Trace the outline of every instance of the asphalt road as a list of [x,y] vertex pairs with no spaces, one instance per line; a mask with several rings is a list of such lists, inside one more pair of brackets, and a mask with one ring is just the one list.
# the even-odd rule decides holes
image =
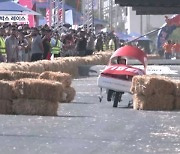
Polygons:
[[[113,108],[112,103],[107,102],[105,98],[103,100],[101,104],[98,99],[99,89],[96,84],[97,76],[85,78],[75,79],[72,86],[76,88],[77,94],[73,103],[69,104],[60,104],[57,117],[26,116],[0,115],[0,154],[77,154],[142,154],[146,153],[171,154],[180,154],[180,112],[137,111],[127,107],[128,102],[132,97],[126,93],[123,97],[123,101],[119,104],[118,108]],[[104,91],[104,97],[106,96]]]

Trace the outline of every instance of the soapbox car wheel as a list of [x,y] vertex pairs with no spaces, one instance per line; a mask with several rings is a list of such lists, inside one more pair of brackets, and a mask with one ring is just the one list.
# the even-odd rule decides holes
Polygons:
[[119,98],[120,93],[119,92],[115,92],[114,96],[114,100],[113,107],[117,107],[118,106]]
[[112,90],[108,90],[107,93],[107,101],[111,101],[112,96],[114,91]]
[[122,94],[124,93],[120,92],[115,92],[114,96],[114,100],[113,107],[117,107],[118,106],[118,102],[122,101],[121,100]]

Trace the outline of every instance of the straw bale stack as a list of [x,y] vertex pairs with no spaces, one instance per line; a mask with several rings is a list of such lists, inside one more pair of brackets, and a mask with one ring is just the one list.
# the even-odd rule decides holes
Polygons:
[[62,83],[63,85],[63,87],[68,87],[70,86],[72,82],[72,78],[71,75],[67,74],[68,73],[55,72],[47,71],[42,73],[39,75],[39,76],[40,79],[44,79],[57,81]]
[[12,76],[12,72],[10,71],[3,70],[5,71],[0,71],[0,80],[8,80],[6,81],[10,80],[13,80]]
[[63,87],[61,83],[57,82],[49,81],[50,80],[34,79],[19,79],[21,80],[16,80],[14,83],[14,93],[16,98],[33,99],[37,99],[46,100],[52,102],[57,102],[61,99],[63,90]]
[[133,94],[137,94],[146,96],[150,96],[157,93],[162,94],[174,94],[176,88],[174,82],[169,79],[169,78],[161,76],[151,75],[145,75],[141,76],[134,76],[132,80],[132,85],[130,90]]
[[40,74],[39,78],[41,79],[45,79],[57,81],[61,83],[62,83],[63,87],[63,92],[62,99],[58,100],[61,102],[65,102],[69,103],[70,102],[74,99],[76,92],[74,88],[72,86],[71,88],[72,79],[71,75],[67,74],[68,73],[54,72],[47,71],[45,72],[41,74]]
[[0,114],[13,114],[12,107],[12,100],[4,99],[0,99]]
[[20,63],[14,63],[13,65],[9,65],[11,66],[10,69],[12,71],[22,71],[22,67]]
[[45,71],[44,66],[43,64],[42,66],[42,63],[38,61],[37,62],[33,62],[29,63],[28,71],[31,72],[41,73]]
[[39,73],[31,72],[17,71],[13,71],[11,74],[11,75],[13,79],[14,80],[18,80],[24,78],[32,78],[36,79],[39,78]]
[[163,76],[151,75],[145,75],[143,76],[137,76],[133,77],[131,89],[131,91],[134,95],[133,97],[133,101],[134,109],[147,110],[172,110],[176,108],[177,101],[175,104],[177,90],[176,86],[178,85],[175,82],[169,78]]
[[176,110],[180,110],[180,96],[176,96],[175,99],[175,108]]
[[27,115],[32,115],[49,116],[56,116],[57,114],[58,106],[58,102],[50,102],[46,100],[36,99],[14,99],[12,105],[12,110],[14,114]]
[[0,66],[0,70],[21,71],[25,71],[32,72],[41,73],[45,71],[52,71],[57,72],[59,71],[71,74],[73,78],[74,77],[78,77],[78,67],[81,65],[96,65],[107,64],[112,53],[112,52],[107,51],[105,52],[99,52],[94,54],[94,55],[83,57],[64,57],[56,58],[52,61],[48,60],[42,60],[35,62],[26,62],[8,63],[1,63]]
[[62,99],[59,101],[65,103],[69,103],[73,101],[75,97],[76,93],[75,89],[72,87],[66,87],[65,89],[64,87],[63,95]]
[[6,81],[0,80],[0,100],[12,100],[13,96],[13,86],[14,82],[10,81]]
[[173,110],[174,108],[174,103],[175,97],[172,95],[157,94],[150,96],[146,96],[134,94],[133,97],[133,108],[137,110]]
[[11,81],[6,81],[0,80],[0,114],[12,114],[12,101],[14,96],[13,93],[13,82]]
[[175,86],[176,84],[176,89],[175,94],[176,96],[180,96],[180,80],[174,80]]
[[63,70],[60,71],[63,72],[70,74],[74,77],[78,76],[78,67],[80,64],[76,59],[75,57],[67,57],[69,58],[64,58],[63,61]]
[[50,63],[49,70],[47,71],[59,72],[60,71],[59,67],[59,63],[56,61],[51,61]]
[[180,109],[180,80],[174,80],[175,86],[176,84],[175,98],[175,109],[178,110]]
[[51,63],[51,61],[49,60],[42,60],[41,63],[43,65],[44,71],[50,71],[50,68],[52,68]]
[[29,70],[30,63],[28,62],[19,62],[19,63],[21,66],[21,70],[24,71],[29,71],[28,68]]

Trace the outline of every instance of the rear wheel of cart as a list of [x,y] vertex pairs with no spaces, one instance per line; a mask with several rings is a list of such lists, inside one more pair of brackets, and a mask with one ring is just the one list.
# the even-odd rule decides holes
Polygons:
[[114,100],[113,107],[117,107],[118,105],[119,100],[120,92],[115,92]]
[[121,100],[121,98],[124,92],[115,92],[114,96],[114,100],[113,107],[117,107],[118,106],[118,102],[122,101]]

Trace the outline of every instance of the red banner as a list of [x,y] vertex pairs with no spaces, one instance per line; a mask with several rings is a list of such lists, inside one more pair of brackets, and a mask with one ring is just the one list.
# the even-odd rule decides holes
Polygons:
[[46,22],[48,26],[51,26],[51,13],[49,8],[46,8]]
[[[28,8],[31,9],[33,8],[33,5],[32,0],[19,0],[19,4]],[[34,27],[35,25],[35,20],[33,15],[29,15],[28,17],[29,25],[30,27]]]

